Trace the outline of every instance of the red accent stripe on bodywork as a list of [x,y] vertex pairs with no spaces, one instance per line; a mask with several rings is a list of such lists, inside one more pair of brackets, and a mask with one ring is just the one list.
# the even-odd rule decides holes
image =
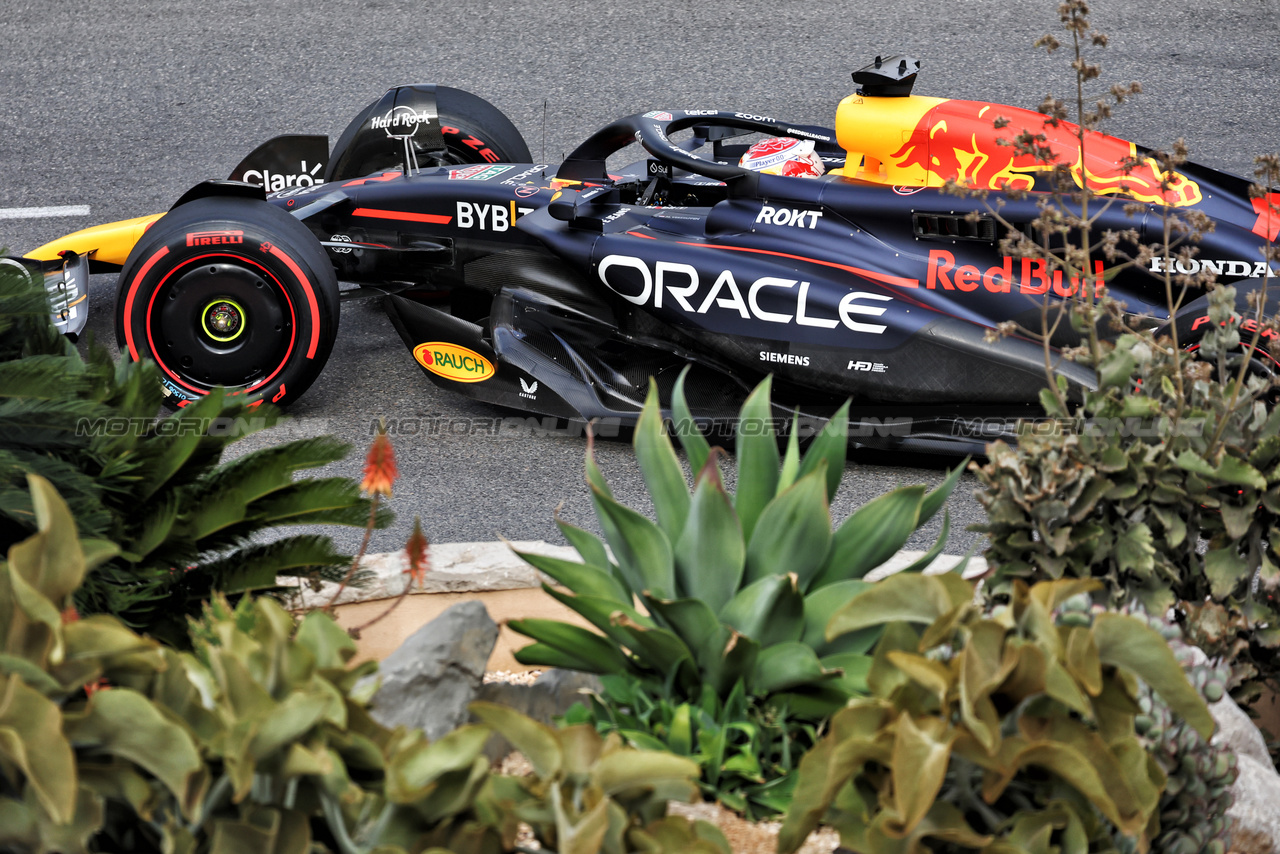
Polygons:
[[446,215],[420,214],[415,213],[362,208],[357,208],[352,211],[352,215],[360,217],[440,224],[449,224],[454,217]]

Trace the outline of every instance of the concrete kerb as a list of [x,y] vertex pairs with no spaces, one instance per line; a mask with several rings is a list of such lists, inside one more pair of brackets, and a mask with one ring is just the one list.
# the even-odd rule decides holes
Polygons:
[[[511,542],[436,543],[429,547],[429,569],[422,587],[409,595],[480,593],[535,588],[552,581],[519,558],[512,549],[575,561],[580,559],[573,547],[553,545],[540,540]],[[361,562],[361,569],[367,573],[367,582],[358,587],[347,587],[335,603],[341,605],[397,598],[409,582],[407,556],[402,552],[367,555]],[[902,550],[866,575],[867,581],[876,581],[907,568],[925,555],[924,551]],[[337,586],[324,582],[318,591],[303,586],[290,604],[301,610],[327,606]],[[964,557],[954,555],[940,555],[923,571],[927,574],[938,574],[952,570]],[[967,579],[985,574],[987,566],[983,558],[971,557],[963,573]]]

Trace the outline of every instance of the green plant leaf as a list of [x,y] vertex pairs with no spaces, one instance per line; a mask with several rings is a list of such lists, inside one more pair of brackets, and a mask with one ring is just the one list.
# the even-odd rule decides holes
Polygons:
[[1117,563],[1123,568],[1145,574],[1150,572],[1154,569],[1155,551],[1151,529],[1144,523],[1141,522],[1125,526],[1118,531],[1115,542],[1115,551]]
[[674,560],[670,541],[659,527],[640,514],[614,500],[593,487],[593,502],[622,575],[633,591],[642,592],[661,598],[676,598]]
[[1210,584],[1210,591],[1215,598],[1222,599],[1231,595],[1250,574],[1250,567],[1245,558],[1239,554],[1237,545],[1233,543],[1221,548],[1213,548],[1206,551],[1203,557],[1205,574]]
[[892,650],[886,653],[887,660],[912,680],[937,698],[940,705],[944,704],[956,680],[955,674],[947,666],[919,655],[901,650]]
[[682,469],[665,431],[656,381],[651,378],[647,397],[634,431],[633,444],[643,479],[654,504],[659,526],[671,541],[675,541],[684,529],[690,502],[689,489]]
[[758,385],[745,402],[739,415],[736,450],[738,473],[735,506],[743,531],[744,539],[749,542],[761,513],[777,493],[780,461],[770,400],[771,380],[770,375]]
[[[934,543],[926,552],[910,564],[900,571],[903,573],[916,573],[927,569],[942,553],[946,545],[950,530],[949,510],[944,510],[944,517],[941,531]],[[949,573],[962,574],[972,553],[972,549],[956,566],[948,570]]]
[[848,632],[896,621],[930,624],[949,613],[960,604],[971,601],[974,589],[970,583],[951,573],[933,576],[898,573],[885,578],[857,596],[836,611],[826,629],[826,638],[832,639]]
[[825,471],[820,468],[779,494],[762,511],[747,546],[745,580],[749,584],[769,575],[792,572],[797,578],[800,589],[806,589],[826,558],[832,540],[830,515],[826,498]]
[[717,655],[713,656],[704,670],[706,682],[711,685],[717,696],[727,697],[736,685],[751,678],[760,650],[760,644],[752,638],[732,630],[725,637],[724,645]]
[[629,607],[632,603],[632,598],[608,570],[590,564],[567,561],[562,559],[513,549],[516,555],[530,565],[554,579],[557,583],[580,595],[586,595],[610,600]]
[[223,411],[224,389],[215,386],[205,397],[167,417],[175,428],[165,432],[164,436],[157,441],[156,450],[164,449],[145,470],[141,487],[138,494],[140,499],[148,499],[163,487],[190,461],[208,430],[206,426]]
[[633,789],[657,785],[663,782],[687,782],[697,778],[699,774],[698,765],[690,759],[666,753],[647,751],[619,750],[602,756],[594,765],[591,773],[592,781],[610,796]]
[[586,480],[591,490],[609,498],[614,497],[605,479],[594,458],[594,439],[589,425],[587,435],[587,445],[585,455],[585,474]]
[[[433,784],[459,772],[469,772],[476,760],[481,754],[492,732],[489,726],[465,725],[429,743],[424,740],[417,741],[410,747],[396,751],[389,758],[386,771],[386,796],[391,803],[413,804],[431,793]],[[510,734],[520,737],[513,729]],[[473,708],[472,713],[482,717]]]
[[683,756],[689,756],[693,747],[693,733],[690,704],[684,703],[676,707],[673,717],[668,729],[667,745],[671,752]]
[[57,705],[24,683],[20,677],[13,675],[0,675],[0,756],[5,760],[3,764],[21,772],[42,808],[58,823],[67,824],[74,816],[77,798],[76,760],[70,743],[63,733],[63,718]]
[[922,501],[917,525],[922,525],[934,516],[943,506],[952,493],[960,478],[967,467],[970,458],[966,457],[953,469],[939,486],[926,494]]
[[713,453],[699,473],[685,528],[676,542],[674,553],[677,586],[681,595],[702,600],[715,612],[719,611],[738,590],[744,573],[746,550],[739,521],[720,479]]
[[83,713],[65,716],[64,728],[69,740],[80,749],[88,748],[128,760],[145,769],[167,787],[177,800],[185,816],[194,815],[202,794],[191,785],[205,768],[199,750],[186,728],[168,718],[141,693],[119,687],[94,693]]
[[1266,479],[1252,466],[1240,458],[1224,454],[1220,463],[1216,467],[1191,450],[1185,450],[1176,458],[1176,465],[1184,470],[1225,483],[1264,491],[1267,487]]
[[713,660],[720,656],[728,639],[729,631],[705,602],[698,599],[667,600],[647,599],[646,604],[653,615],[670,628],[694,654],[699,666],[704,668]]
[[756,662],[753,686],[755,691],[765,694],[791,690],[825,680],[837,678],[838,674],[824,668],[817,656],[810,647],[799,642],[785,642],[761,648]]
[[838,653],[863,653],[871,648],[882,631],[877,625],[845,634],[831,641],[825,639],[827,625],[837,610],[872,585],[860,579],[851,579],[826,586],[804,597],[804,626],[801,641],[812,647],[820,657]]
[[693,651],[689,649],[677,635],[666,629],[643,625],[623,615],[615,616],[617,627],[627,635],[626,647],[631,650],[637,660],[661,674],[665,682],[678,675],[680,688],[685,691],[693,691],[698,680],[697,667]]
[[299,621],[295,637],[298,644],[310,650],[315,658],[316,666],[322,669],[335,668],[344,668],[346,664],[357,652],[356,644],[349,634],[329,615],[321,611],[310,611]]
[[[929,811],[935,801],[944,781],[956,732],[948,729],[940,719],[925,719],[926,723],[937,726],[918,727],[910,714],[904,711],[897,718],[892,754],[892,773],[896,812],[895,832],[908,833],[914,829]],[[946,734],[939,740],[940,733]]]
[[850,400],[846,400],[822,429],[806,451],[796,479],[802,478],[818,470],[824,460],[827,464],[826,471],[827,502],[834,499],[843,475],[847,457]]
[[557,513],[556,518],[556,524],[558,528],[568,541],[578,552],[586,564],[605,571],[609,570],[611,564],[604,544],[597,536],[562,520]]
[[560,854],[593,854],[601,849],[609,826],[609,799],[602,798],[579,813],[571,806],[565,806],[560,786],[552,785],[550,796]]
[[799,440],[798,436],[799,428],[799,411],[795,410],[788,436],[785,453],[783,454],[777,489],[778,494],[783,492],[796,482],[800,464]]
[[679,439],[689,461],[691,470],[696,473],[702,469],[710,452],[709,444],[698,428],[690,411],[684,391],[684,384],[692,365],[685,366],[681,371],[673,389],[672,404],[672,413],[674,425],[674,431]]
[[543,780],[550,780],[559,773],[565,761],[560,739],[555,730],[504,705],[476,700],[467,706],[472,714],[494,731],[502,735],[528,759],[538,777]]
[[[544,664],[548,666],[566,666],[592,673],[613,673],[626,671],[628,664],[626,658],[608,639],[581,627],[546,619],[510,620],[507,625],[514,631],[532,638],[539,643],[516,650],[515,657],[523,664]],[[547,654],[547,648],[555,651],[556,655]],[[564,660],[573,660],[574,664],[564,664]]]
[[773,575],[759,579],[742,590],[722,608],[719,616],[721,620],[741,633],[756,640],[763,646],[786,641],[799,641],[804,625],[804,600],[793,575]]
[[612,599],[581,594],[575,595],[544,584],[543,588],[546,593],[585,619],[615,644],[621,647],[628,647],[633,636],[620,624],[620,618],[624,617],[633,624],[649,627],[654,626],[654,621],[629,605],[624,605]]
[[57,608],[81,584],[85,571],[85,559],[76,532],[76,524],[66,503],[49,481],[40,476],[28,474],[26,478],[38,529],[36,534],[10,547],[8,559],[11,569],[21,576],[41,596]]
[[1094,619],[1092,632],[1097,648],[1098,659],[1102,664],[1123,668],[1144,681],[1166,702],[1173,711],[1207,740],[1214,732],[1215,722],[1199,692],[1188,681],[1186,675],[1161,634],[1133,616],[1103,612]]
[[866,503],[841,524],[832,537],[827,558],[807,589],[814,590],[835,582],[861,577],[893,556],[906,542],[919,525],[921,507],[925,496],[925,486],[914,486],[896,489]]
[[871,692],[868,682],[874,659],[869,654],[846,652],[820,656],[820,662],[827,670],[840,670],[842,674],[838,681],[838,688],[848,696],[865,696]]
[[1007,628],[994,620],[983,620],[961,630],[966,637],[964,649],[958,653],[960,666],[958,681],[961,719],[975,737],[989,753],[996,753],[1000,739],[1000,717],[989,695],[1017,667],[1018,657],[1004,654]]

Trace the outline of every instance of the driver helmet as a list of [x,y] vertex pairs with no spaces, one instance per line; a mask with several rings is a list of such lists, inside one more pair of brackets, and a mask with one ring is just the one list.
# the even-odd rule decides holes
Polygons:
[[825,170],[821,159],[815,152],[815,143],[811,140],[802,140],[789,137],[772,137],[760,141],[751,146],[740,160],[739,165],[753,171],[782,176],[816,178],[824,174]]

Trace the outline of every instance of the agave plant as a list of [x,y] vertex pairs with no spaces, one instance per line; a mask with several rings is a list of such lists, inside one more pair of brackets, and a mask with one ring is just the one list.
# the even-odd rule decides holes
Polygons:
[[[598,632],[554,620],[513,620],[510,627],[536,641],[516,654],[521,663],[631,676],[658,689],[672,702],[702,704],[705,684],[724,705],[736,689],[752,701],[819,718],[840,707],[849,696],[863,692],[871,659],[865,654],[878,637],[879,628],[827,641],[822,632],[835,610],[867,586],[861,577],[897,552],[917,528],[939,511],[960,476],[962,464],[932,493],[922,486],[901,487],[864,505],[833,531],[829,505],[843,474],[847,444],[848,402],[838,410],[801,456],[795,428],[781,454],[771,415],[769,378],[755,389],[741,409],[736,448],[738,467],[736,493],[727,490],[719,468],[720,452],[699,432],[683,395],[683,375],[673,390],[673,425],[695,475],[691,490],[667,431],[653,383],[634,434],[634,448],[656,512],[656,523],[616,500],[588,450],[586,473],[604,540],[560,520],[560,529],[582,557],[582,563],[522,553],[521,557],[565,587],[543,586],[549,594],[586,619]],[[950,526],[945,516],[942,533],[932,548],[910,570],[923,568],[941,552]]]

